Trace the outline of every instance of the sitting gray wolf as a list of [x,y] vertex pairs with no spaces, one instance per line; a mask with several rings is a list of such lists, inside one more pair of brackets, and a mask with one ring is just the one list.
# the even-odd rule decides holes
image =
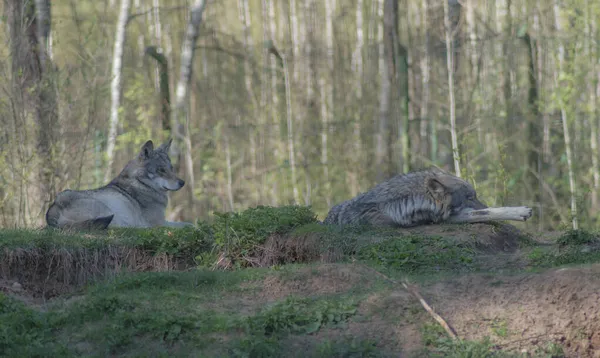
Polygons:
[[532,210],[526,207],[506,208],[489,208],[478,200],[475,190],[468,182],[464,180],[437,168],[432,168],[396,176],[351,199],[332,207],[323,223],[328,224],[346,225],[357,224],[369,224],[376,226],[409,227],[433,223],[450,222],[482,222],[492,220],[518,220],[523,221],[531,216]]
[[105,229],[109,227],[139,227],[143,228],[161,226],[181,227],[193,224],[182,222],[169,222],[165,220],[165,212],[168,202],[167,192],[180,190],[185,184],[184,180],[178,178],[174,172],[168,153],[172,139],[155,150],[152,140],[146,141],[137,157],[129,162],[117,177],[105,186],[97,189],[77,191],[73,190],[66,190],[59,193],[55,201],[49,208],[46,214],[46,219],[48,226],[57,228],[83,230],[100,229]]

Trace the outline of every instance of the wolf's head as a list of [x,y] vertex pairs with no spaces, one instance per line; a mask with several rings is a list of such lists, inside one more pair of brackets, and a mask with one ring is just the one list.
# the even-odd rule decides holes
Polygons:
[[170,139],[155,150],[152,140],[147,141],[142,147],[137,158],[133,160],[134,164],[134,169],[132,174],[140,181],[146,185],[151,187],[159,191],[176,191],[184,187],[185,181],[176,176],[168,154],[172,139]]
[[472,185],[466,181],[448,173],[442,172],[438,172],[426,179],[426,185],[428,193],[437,201],[445,204],[450,211],[450,216],[458,214],[465,210],[478,210],[487,208],[487,206],[478,200],[476,192]]

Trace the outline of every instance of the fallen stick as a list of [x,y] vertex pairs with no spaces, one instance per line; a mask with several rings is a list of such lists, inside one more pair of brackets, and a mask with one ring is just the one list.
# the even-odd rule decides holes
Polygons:
[[454,329],[438,314],[437,314],[414,287],[410,286],[405,279],[404,282],[400,283],[392,279],[386,275],[364,264],[360,264],[370,270],[371,270],[385,279],[395,284],[401,284],[406,290],[414,295],[419,301],[424,308],[444,329],[452,339],[459,339]]
[[445,222],[454,223],[476,223],[490,221],[508,220],[517,221],[525,221],[532,216],[532,209],[528,207],[522,206],[520,207],[503,207],[489,208],[478,210],[464,210],[458,214],[449,217]]

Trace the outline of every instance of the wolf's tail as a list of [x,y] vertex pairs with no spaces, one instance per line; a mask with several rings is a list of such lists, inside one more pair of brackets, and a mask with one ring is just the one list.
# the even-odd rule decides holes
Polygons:
[[113,218],[114,214],[111,215],[87,220],[70,225],[69,228],[79,230],[102,230],[107,229]]

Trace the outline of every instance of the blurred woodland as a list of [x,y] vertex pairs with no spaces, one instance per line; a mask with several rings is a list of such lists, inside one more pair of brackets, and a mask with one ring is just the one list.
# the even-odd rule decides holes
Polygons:
[[532,206],[535,214],[526,224],[531,229],[555,229],[567,227],[594,227],[599,216],[600,169],[598,161],[600,74],[600,2],[589,0],[207,0],[3,0],[0,34],[6,46],[0,47],[0,227],[42,226],[46,208],[59,190],[94,188],[108,183],[150,138],[157,144],[171,136],[175,137],[173,158],[186,186],[171,196],[169,219],[209,219],[214,212],[235,211],[258,205],[310,204],[322,220],[331,206],[364,191],[395,174],[434,165],[458,174],[473,183],[481,200],[490,206]]

